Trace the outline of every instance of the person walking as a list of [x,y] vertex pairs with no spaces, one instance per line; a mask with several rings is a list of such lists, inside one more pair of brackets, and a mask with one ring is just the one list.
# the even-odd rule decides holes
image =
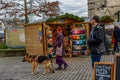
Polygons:
[[99,16],[95,15],[96,16],[93,16],[91,20],[92,28],[90,35],[90,36],[87,42],[88,44],[88,46],[90,50],[92,63],[92,67],[94,70],[94,62],[100,62],[101,56],[104,54],[102,53],[106,51],[105,45],[104,41],[105,43],[104,39],[105,41],[105,37],[104,34],[105,36],[104,32],[104,28],[100,25],[99,21],[100,22]]
[[119,52],[119,48],[118,44],[120,41],[120,30],[118,26],[115,26],[114,29],[113,36],[115,40],[114,47],[114,52]]
[[64,37],[62,33],[62,29],[59,25],[57,28],[57,34],[55,47],[56,51],[55,53],[56,55],[56,63],[58,66],[59,67],[55,69],[58,70],[62,70],[62,65],[63,63],[64,65],[64,69],[63,70],[65,70],[68,66],[68,65],[63,58],[63,56],[65,51],[64,48],[65,50],[64,45]]

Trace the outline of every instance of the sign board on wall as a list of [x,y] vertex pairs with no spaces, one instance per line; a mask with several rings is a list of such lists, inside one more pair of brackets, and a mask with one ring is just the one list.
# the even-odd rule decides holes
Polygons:
[[17,27],[13,28],[7,28],[5,32],[6,32],[5,39],[6,37],[5,41],[6,39],[6,44],[8,47],[17,48],[25,47],[25,32],[23,27]]

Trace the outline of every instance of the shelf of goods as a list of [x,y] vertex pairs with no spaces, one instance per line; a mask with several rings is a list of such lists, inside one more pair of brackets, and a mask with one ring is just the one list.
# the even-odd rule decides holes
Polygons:
[[53,58],[54,56],[54,52],[53,39],[52,30],[48,29],[47,32],[47,40],[48,52],[50,55],[51,53]]
[[82,27],[83,28],[79,28],[72,30],[72,46],[73,50],[71,51],[73,51],[73,55],[85,55],[87,49],[86,42],[86,29]]
[[107,41],[107,45],[109,53],[110,52],[114,52],[114,45],[112,41],[113,40],[113,36],[114,28],[109,28],[105,29],[105,30]]

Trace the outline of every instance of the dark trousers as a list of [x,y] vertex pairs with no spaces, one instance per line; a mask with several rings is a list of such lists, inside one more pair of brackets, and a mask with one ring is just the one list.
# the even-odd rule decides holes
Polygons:
[[59,68],[62,68],[62,64],[64,64],[65,66],[66,63],[62,56],[56,56],[56,64],[58,64]]
[[114,45],[114,52],[119,52],[119,48],[118,43],[120,43],[116,41]]
[[102,53],[98,53],[94,54],[96,53],[91,53],[92,66],[93,70],[94,68],[94,63],[96,62],[100,62],[101,56],[103,55],[103,51]]

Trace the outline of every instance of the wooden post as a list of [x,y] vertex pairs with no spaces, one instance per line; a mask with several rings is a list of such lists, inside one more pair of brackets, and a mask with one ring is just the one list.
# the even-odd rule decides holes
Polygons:
[[43,51],[45,56],[49,55],[48,54],[47,51],[46,47],[47,49],[46,42],[46,25],[43,21],[43,27],[42,25],[43,29],[42,27],[43,31]]
[[[90,24],[88,23],[84,23],[86,28],[86,40],[90,39],[89,38],[90,30]],[[87,44],[87,54],[90,54],[90,52]]]
[[119,72],[120,68],[118,70],[117,68],[119,67],[116,65],[120,65],[116,63],[119,63],[117,59],[120,58],[120,53],[117,54],[115,54],[114,61],[114,80],[118,80],[119,79],[115,76],[119,76],[120,75],[116,74],[117,70]]

